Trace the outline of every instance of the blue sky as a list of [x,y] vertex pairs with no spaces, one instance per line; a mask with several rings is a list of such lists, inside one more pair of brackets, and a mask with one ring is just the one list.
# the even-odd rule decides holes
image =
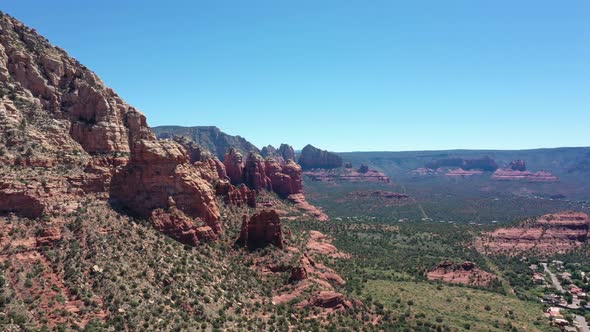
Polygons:
[[309,143],[335,151],[420,150],[424,149],[479,148],[509,149],[590,145],[590,1],[525,0],[466,1],[331,1],[306,0],[294,1],[129,1],[73,1],[3,0],[0,9],[31,26],[94,71],[124,98],[146,114],[150,125],[214,125],[231,134],[239,134],[259,146],[288,142],[298,149]]

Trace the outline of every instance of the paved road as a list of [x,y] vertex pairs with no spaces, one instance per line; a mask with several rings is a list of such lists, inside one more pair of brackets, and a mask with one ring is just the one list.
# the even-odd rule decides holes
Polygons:
[[579,323],[581,330],[581,332],[590,332],[590,329],[586,320],[584,316],[576,315],[575,316],[575,320]]
[[561,285],[559,281],[555,275],[551,272],[546,263],[541,263],[541,265],[543,265],[545,271],[551,278],[554,288],[562,292],[565,292],[564,288]]

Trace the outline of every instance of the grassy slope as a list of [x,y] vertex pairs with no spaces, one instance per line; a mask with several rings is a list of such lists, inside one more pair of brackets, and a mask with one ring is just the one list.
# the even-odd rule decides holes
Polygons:
[[394,282],[387,280],[369,280],[365,286],[364,293],[388,306],[405,313],[410,313],[409,320],[413,320],[416,328],[427,322],[437,325],[445,325],[455,331],[469,330],[476,331],[508,331],[515,326],[520,331],[552,331],[542,314],[542,306],[536,303],[522,301],[495,293],[471,288],[442,285],[424,282]]

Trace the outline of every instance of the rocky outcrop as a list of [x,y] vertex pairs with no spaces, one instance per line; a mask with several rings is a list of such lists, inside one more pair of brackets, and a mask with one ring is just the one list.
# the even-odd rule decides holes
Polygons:
[[487,286],[497,279],[495,275],[477,268],[473,262],[466,261],[462,263],[456,263],[449,261],[442,261],[432,268],[427,273],[427,278],[430,280],[439,280],[450,283],[467,285],[472,286]]
[[319,254],[327,256],[334,258],[349,258],[349,255],[341,252],[333,245],[331,239],[322,233],[318,231],[310,231],[309,233],[310,237],[306,249],[315,254]]
[[291,268],[291,273],[289,277],[289,282],[291,283],[303,280],[307,278],[308,274],[307,269],[303,266],[295,266]]
[[299,163],[303,169],[325,169],[338,168],[343,165],[343,161],[341,157],[334,153],[319,149],[311,145],[308,145],[303,148],[299,157]]
[[270,145],[263,147],[260,154],[266,159],[268,158],[272,158],[276,160],[281,163],[283,163],[289,160],[295,160],[295,152],[292,146],[285,144],[281,144],[277,150],[274,146]]
[[224,203],[237,206],[248,206],[254,208],[257,206],[256,201],[256,193],[245,185],[234,186],[226,180],[222,180],[217,183],[216,188],[216,194],[220,196],[224,197]]
[[184,147],[187,153],[190,163],[198,162],[202,162],[213,158],[210,152],[193,141],[185,137],[175,136],[171,139],[178,143],[183,147]]
[[291,265],[282,264],[276,265],[274,257],[268,269],[273,272],[289,272],[288,284],[273,297],[273,304],[285,304],[302,297],[306,298],[295,305],[301,308],[309,308],[314,307],[320,309],[322,314],[328,314],[337,311],[343,311],[362,304],[357,301],[353,303],[345,298],[342,294],[336,292],[336,287],[342,287],[347,284],[336,272],[315,258],[326,256],[341,259],[349,258],[350,255],[340,252],[330,244],[331,239],[318,231],[310,231],[308,242],[304,248],[287,247],[282,253],[287,256],[284,261],[294,261],[297,256],[296,262]]
[[36,246],[38,247],[49,246],[62,239],[62,235],[60,230],[61,229],[55,226],[49,226],[44,228],[43,228],[42,232],[36,238]]
[[587,214],[578,212],[563,212],[559,213],[546,215],[524,222],[518,227],[504,228],[500,228],[492,232],[488,232],[481,235],[475,242],[476,248],[481,252],[489,254],[496,254],[517,255],[525,252],[542,256],[547,256],[570,251],[578,248],[588,241],[588,234],[590,227],[590,219]]
[[230,148],[228,152],[225,154],[223,162],[228,176],[232,184],[236,185],[243,183],[244,171],[244,165],[243,158],[242,154],[235,149]]
[[204,241],[213,241],[217,239],[216,234],[210,226],[197,226],[192,218],[187,217],[184,213],[172,205],[168,210],[158,209],[153,210],[150,219],[154,227],[159,231],[171,237],[180,242],[188,245],[195,246]]
[[292,203],[299,209],[305,211],[319,221],[325,221],[329,220],[329,216],[320,209],[315,206],[310,204],[306,199],[302,192],[298,194],[293,194],[288,196],[287,199]]
[[292,146],[287,144],[282,143],[277,151],[279,156],[283,158],[284,162],[290,160],[295,161],[296,159],[295,152]]
[[271,145],[269,145],[264,147],[263,147],[260,152],[261,156],[265,158],[274,157],[280,156],[279,155],[276,148]]
[[236,245],[240,246],[244,246],[251,250],[262,248],[268,245],[273,245],[279,248],[283,249],[283,242],[280,218],[275,210],[263,210],[248,218],[244,216],[242,227],[239,237],[236,241]]
[[244,182],[247,186],[256,191],[265,190],[272,190],[271,183],[270,179],[266,176],[265,167],[265,163],[263,159],[259,154],[249,153],[246,160],[243,171],[243,176]]
[[265,173],[268,177],[273,192],[277,193],[280,197],[285,198],[293,194],[299,194],[303,192],[302,180],[301,175],[302,174],[300,166],[291,160],[289,160],[284,164],[279,164],[275,159],[267,159],[265,162]]
[[207,159],[203,161],[198,161],[193,163],[193,166],[200,172],[200,177],[204,179],[208,182],[213,184],[219,181],[229,181],[229,178],[226,173],[225,166],[215,157]]
[[9,184],[5,182],[1,184],[0,191],[0,214],[9,213],[13,213],[30,218],[37,218],[42,216],[45,208],[40,199],[35,193],[27,192],[26,189],[18,189],[14,190],[10,188],[7,188]]
[[175,203],[176,207],[190,217],[199,218],[206,222],[216,233],[221,232],[220,215],[215,199],[215,194],[211,184],[201,177],[199,170],[189,163],[184,149],[174,141],[162,141],[140,140],[134,144],[134,153],[128,165],[114,176],[111,196],[114,201],[123,205],[133,213],[148,218],[153,210],[163,208],[168,208],[170,197]]
[[171,139],[176,136],[184,137],[189,139],[211,152],[215,156],[220,159],[224,159],[224,157],[232,148],[246,156],[249,152],[260,153],[257,147],[240,136],[233,136],[222,132],[219,128],[212,126],[196,126],[192,127],[172,126],[159,126],[151,128],[159,139]]

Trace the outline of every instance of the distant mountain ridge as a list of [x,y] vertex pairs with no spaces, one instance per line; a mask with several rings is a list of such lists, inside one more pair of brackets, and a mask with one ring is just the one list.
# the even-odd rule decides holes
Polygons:
[[174,136],[186,137],[210,151],[213,155],[217,156],[220,160],[224,160],[224,155],[228,152],[231,147],[243,154],[246,155],[250,152],[254,152],[260,154],[260,150],[253,144],[244,138],[238,135],[230,135],[222,131],[217,126],[194,126],[190,127],[178,126],[157,126],[152,128],[158,139],[172,138]]

